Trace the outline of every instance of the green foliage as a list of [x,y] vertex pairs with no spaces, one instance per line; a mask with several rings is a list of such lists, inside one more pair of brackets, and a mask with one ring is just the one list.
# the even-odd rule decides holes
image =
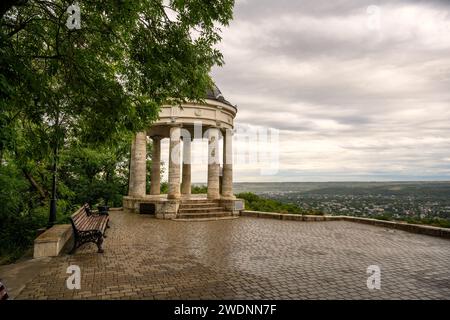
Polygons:
[[319,212],[306,210],[294,204],[288,203],[284,203],[276,200],[268,199],[259,196],[253,193],[249,192],[245,192],[236,195],[237,197],[245,200],[245,206],[246,210],[258,211],[267,212],[284,213],[301,214],[324,214]]
[[114,206],[120,206],[121,202],[121,195],[126,194],[128,181],[128,164],[129,148],[130,144],[126,141],[122,141],[122,144],[115,147],[98,146],[100,147],[73,146],[62,153],[61,160],[62,164],[60,169],[61,185],[60,190],[67,190],[66,196],[74,203],[80,204],[86,202],[90,203],[91,205],[102,204]]
[[2,205],[0,212],[0,264],[11,262],[18,258],[34,239],[36,230],[45,223],[48,215],[48,209],[44,216],[38,205],[39,201],[33,190],[30,190],[29,184],[23,176],[21,171],[12,163],[8,163],[0,167],[0,202]]
[[191,188],[191,193],[194,194],[206,194],[207,192],[207,186],[205,185],[192,185]]
[[[68,217],[81,205],[86,202],[96,205],[107,203],[112,206],[121,206],[123,194],[126,194],[128,186],[128,173],[129,139],[124,140],[115,147],[96,147],[74,144],[64,149],[61,155],[58,179],[57,223],[69,223]],[[0,256],[0,260],[6,263],[14,260],[27,248],[31,245],[36,235],[36,230],[47,225],[49,210],[49,205],[48,201],[50,184],[50,178],[45,158],[40,160],[32,166],[29,162],[23,163],[20,158],[11,158],[7,152],[3,164],[0,168],[0,201],[2,205],[0,212]],[[37,188],[42,189],[43,195],[38,192]],[[34,185],[29,182],[34,181]],[[39,164],[41,160],[43,164]]]
[[[162,0],[150,1],[135,0],[111,1],[84,0],[78,1],[81,12],[81,29],[70,29],[65,25],[68,17],[66,9],[73,2],[64,0],[46,1],[29,0],[22,6],[13,7],[0,18],[0,82],[1,110],[6,116],[8,125],[18,113],[21,118],[36,124],[48,125],[50,120],[64,128],[54,140],[71,132],[88,141],[111,141],[123,130],[139,131],[146,127],[150,121],[156,119],[159,106],[165,102],[177,103],[186,99],[200,99],[211,84],[209,73],[212,66],[223,64],[222,55],[214,46],[220,41],[218,25],[227,25],[232,16],[233,0],[208,1],[202,0],[181,1],[173,0],[164,6]],[[0,137],[7,145],[11,136],[6,129]],[[168,18],[167,9],[175,13],[176,17]],[[195,29],[196,37],[191,36]]]
[[[36,229],[46,225],[51,186],[53,158],[58,159],[58,222],[65,222],[74,209],[85,202],[117,206],[128,189],[128,159],[132,134],[149,126],[157,117],[161,105],[165,103],[179,103],[185,100],[200,100],[212,82],[208,73],[213,65],[223,65],[222,55],[215,47],[220,40],[219,27],[228,23],[232,17],[233,0],[194,0],[186,1],[172,0],[163,5],[163,1],[125,0],[118,1],[78,0],[81,11],[81,29],[70,30],[66,25],[68,15],[66,11],[72,1],[63,0],[47,1],[28,0],[24,1],[8,1],[2,4],[0,12],[0,198],[2,205],[0,216],[0,256],[14,256],[31,244]],[[175,18],[168,17],[166,9],[172,9]],[[56,154],[53,154],[54,146],[58,146]]]
[[168,183],[166,182],[161,182],[161,185],[160,190],[161,194],[167,194],[169,189],[168,187]]
[[[236,194],[237,197],[245,200],[245,210],[267,212],[284,213],[288,213],[310,215],[323,215],[324,213],[314,210],[307,210],[294,204],[285,203],[271,199],[267,199],[250,192]],[[400,219],[402,218],[394,218],[392,214],[387,214],[371,216],[369,218],[387,221],[401,221],[412,224],[419,224],[430,225],[443,228],[450,228],[450,221],[446,219],[436,217],[434,218],[427,218],[411,217]]]

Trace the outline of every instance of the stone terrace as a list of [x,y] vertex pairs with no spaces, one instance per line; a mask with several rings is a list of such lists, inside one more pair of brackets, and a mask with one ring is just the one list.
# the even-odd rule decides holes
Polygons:
[[[50,259],[15,299],[257,299],[450,299],[450,240],[343,221],[323,222],[302,222],[252,218],[241,218],[233,220],[201,222],[179,222],[155,219],[148,216],[115,211],[111,213],[111,225],[104,243],[105,254],[97,254],[95,246],[89,244],[81,248],[72,256],[66,255]],[[81,290],[67,290],[66,285],[66,268],[73,263],[81,267]],[[366,270],[369,265],[379,265],[381,269],[381,290],[369,290],[366,285],[367,275]]]

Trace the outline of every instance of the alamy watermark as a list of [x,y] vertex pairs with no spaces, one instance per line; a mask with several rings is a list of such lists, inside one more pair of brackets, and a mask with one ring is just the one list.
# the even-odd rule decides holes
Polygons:
[[[233,129],[228,128],[223,129],[204,127],[201,121],[197,121],[191,130],[183,127],[179,128],[179,133],[175,132],[174,139],[179,135],[184,142],[183,148],[186,148],[186,141],[196,141],[207,140],[209,144],[201,147],[209,149],[196,152],[192,152],[192,157],[182,157],[182,144],[174,144],[170,153],[170,162],[179,163],[181,158],[185,164],[220,164],[221,159],[223,164],[232,164],[235,166],[244,166],[259,170],[260,174],[264,176],[276,175],[278,173],[280,164],[280,147],[279,130],[262,126],[238,125]],[[208,157],[204,157],[207,153]]]
[[67,289],[72,290],[80,290],[81,288],[81,270],[79,266],[77,265],[71,265],[67,267],[66,273],[70,274],[70,275],[66,280],[66,285]]
[[67,13],[69,13],[69,17],[67,18],[66,25],[69,30],[80,29],[81,29],[81,11],[79,6],[78,3],[74,3],[67,8]]
[[381,268],[377,265],[369,265],[367,269],[367,274],[369,274],[369,276],[366,283],[368,289],[371,290],[376,290],[374,289],[380,290],[381,288]]
[[368,29],[373,31],[377,31],[381,29],[381,10],[379,6],[373,5],[371,5],[366,8],[367,18],[366,25]]

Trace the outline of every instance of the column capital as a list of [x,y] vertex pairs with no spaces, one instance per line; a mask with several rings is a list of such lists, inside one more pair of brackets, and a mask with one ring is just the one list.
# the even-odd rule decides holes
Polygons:
[[150,136],[151,139],[155,141],[157,141],[163,139],[164,137],[160,135],[154,135]]
[[225,136],[232,137],[235,135],[235,131],[234,129],[226,128],[222,128],[224,129],[220,129],[220,132],[222,136],[222,139],[224,139],[227,137]]
[[194,139],[195,138],[191,136],[189,139],[184,139],[188,137],[181,135],[180,137],[183,142],[188,141],[188,142],[192,142]]

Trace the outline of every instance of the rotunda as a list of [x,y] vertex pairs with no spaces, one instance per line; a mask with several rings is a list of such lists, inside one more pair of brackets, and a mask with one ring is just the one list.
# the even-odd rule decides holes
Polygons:
[[[124,196],[123,203],[124,210],[133,212],[154,214],[158,218],[169,219],[234,217],[243,209],[243,201],[234,197],[233,192],[233,152],[232,147],[234,120],[238,109],[225,99],[218,87],[214,86],[205,96],[204,103],[188,102],[177,106],[171,105],[165,105],[161,107],[158,120],[151,125],[147,130],[136,134],[132,143],[130,164],[129,189],[128,196]],[[191,142],[195,139],[208,138],[207,195],[191,195]],[[168,188],[168,194],[160,194],[161,172],[161,139],[169,139]],[[152,160],[150,188],[150,193],[146,194],[147,184],[146,177],[147,137],[152,138]],[[219,158],[219,139],[223,139],[222,164]]]

